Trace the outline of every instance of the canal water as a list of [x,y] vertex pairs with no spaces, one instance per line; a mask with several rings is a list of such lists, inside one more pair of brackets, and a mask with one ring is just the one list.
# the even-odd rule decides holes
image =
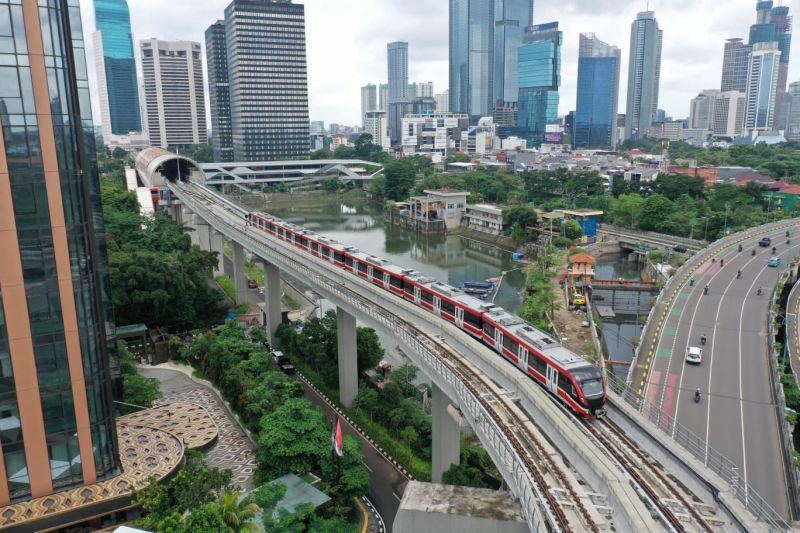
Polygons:
[[[647,318],[655,294],[649,292],[597,290],[593,304],[611,306],[617,318],[602,320],[602,338],[608,359],[612,361],[631,362],[641,334],[643,321]],[[628,254],[609,254],[599,257],[595,266],[597,279],[610,279],[637,280],[641,279],[643,265],[635,261],[627,261]],[[614,365],[615,372],[624,377],[629,369],[626,365]],[[603,299],[598,301],[597,296]]]
[[239,202],[261,210],[308,229],[387,260],[405,268],[416,270],[425,275],[456,287],[463,281],[480,281],[498,277],[507,272],[493,303],[515,313],[522,304],[521,292],[525,284],[525,275],[519,270],[520,265],[512,260],[512,252],[495,246],[457,235],[424,235],[406,231],[387,223],[384,219],[381,208],[361,198],[343,198],[336,195],[301,194],[297,195],[271,195],[268,202],[260,195],[236,197]]

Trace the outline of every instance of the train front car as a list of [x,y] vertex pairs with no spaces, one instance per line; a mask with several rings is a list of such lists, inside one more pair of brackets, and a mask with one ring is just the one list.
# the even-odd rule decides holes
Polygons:
[[605,401],[606,403],[606,395],[605,380],[597,367],[589,364],[585,364],[580,366],[571,368],[570,373],[578,387],[580,402],[589,412],[592,416],[601,417],[606,414]]

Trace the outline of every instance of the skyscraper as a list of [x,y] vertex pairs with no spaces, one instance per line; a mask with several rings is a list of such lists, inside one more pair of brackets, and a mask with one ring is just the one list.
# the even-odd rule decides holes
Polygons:
[[208,143],[205,107],[205,96],[200,43],[188,41],[165,41],[154,39],[139,42],[143,75],[147,128],[152,146],[166,147]]
[[691,100],[690,107],[690,112],[688,128],[692,129],[707,130],[712,131],[714,123],[714,114],[717,99],[721,97],[721,91],[717,90],[704,90],[696,97]]
[[206,58],[208,77],[208,84],[214,158],[216,162],[234,162],[234,155],[232,133],[230,98],[226,44],[225,20],[218,20],[205,31]]
[[392,146],[401,143],[401,130],[404,106],[409,101],[408,90],[408,42],[394,42],[387,45],[388,64],[388,121],[389,135]]
[[493,97],[492,106],[516,102],[518,97],[517,66],[518,48],[522,45],[525,29],[533,23],[533,0],[495,0],[495,10],[493,34],[493,73],[492,77],[493,89]]
[[776,108],[781,52],[774,41],[769,43],[758,43],[754,45],[750,57],[747,85],[745,118],[743,126],[744,133],[751,134],[756,131],[771,131],[775,128]]
[[444,113],[449,111],[449,90],[445,90],[443,93],[435,94],[434,97],[436,101],[436,106],[437,112]]
[[721,92],[734,91],[744,92],[746,89],[747,74],[751,47],[743,42],[742,38],[733,38],[727,40],[725,45],[724,52],[721,87]]
[[715,136],[733,138],[741,135],[745,112],[745,93],[736,91],[726,91],[719,94],[714,100],[713,119],[712,132]]
[[800,139],[800,82],[793,82],[789,84],[788,93],[790,100],[790,110],[787,122],[786,138],[792,140],[796,140]]
[[361,88],[361,109],[362,127],[366,127],[365,123],[366,115],[369,112],[378,110],[377,89],[374,84],[367,84]]
[[573,143],[576,148],[615,148],[617,139],[616,133],[621,55],[620,48],[608,44],[600,40],[592,33],[581,33],[579,40],[579,55],[576,110],[573,137]]
[[378,87],[378,110],[384,112],[388,111],[388,83],[381,83]]
[[36,498],[109,478],[120,470],[111,390],[110,339],[114,330],[110,301],[104,227],[101,207],[83,37],[78,3],[63,1],[41,3],[29,1],[0,4],[0,35],[11,40],[11,48],[0,70],[0,248],[4,251],[0,271],[0,366],[3,386],[0,395],[0,479],[0,505]]
[[97,30],[93,36],[103,136],[107,143],[112,135],[126,135],[131,132],[141,132],[142,128],[136,69],[129,11],[126,0],[94,0],[96,26]]
[[663,33],[659,27],[653,11],[639,12],[636,19],[632,24],[628,81],[625,138],[637,138],[643,136],[646,130],[652,126],[655,121],[658,104]]
[[289,0],[233,0],[225,10],[226,61],[230,98],[232,143],[234,159],[243,162],[279,160],[307,155],[309,150],[309,126],[304,4],[294,4]]
[[518,65],[518,82],[519,86],[517,126],[521,135],[528,139],[530,145],[537,146],[543,142],[547,126],[557,123],[558,115],[561,57],[562,32],[558,31],[558,21],[546,24],[536,25],[528,28],[523,39],[523,45],[519,48]]

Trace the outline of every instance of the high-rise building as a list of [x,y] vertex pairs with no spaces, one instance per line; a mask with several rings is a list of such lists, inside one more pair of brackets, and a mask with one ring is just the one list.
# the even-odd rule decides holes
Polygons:
[[746,88],[747,74],[751,47],[743,42],[742,38],[733,38],[727,40],[725,45],[724,52],[721,88],[721,92],[734,91],[744,92]]
[[789,8],[785,6],[775,6],[771,0],[758,1],[756,8],[757,14],[756,23],[750,27],[749,44],[752,47],[774,43],[781,53],[776,90],[774,120],[773,126],[777,129],[784,129],[788,120],[788,106],[784,106],[783,101],[785,97],[787,86],[792,33],[792,18],[789,14]]
[[205,96],[200,43],[188,41],[163,41],[154,38],[140,42],[140,49],[144,87],[144,98],[147,120],[147,129],[152,146],[159,146],[165,149],[171,146],[186,146],[194,144],[203,144],[208,143],[205,107]]
[[533,0],[495,0],[495,14],[493,24],[493,49],[492,53],[493,71],[492,75],[493,93],[492,106],[516,102],[518,97],[517,70],[518,49],[522,45],[525,29],[533,24]]
[[756,43],[753,47],[750,57],[746,97],[746,108],[743,126],[744,133],[749,134],[755,131],[771,131],[775,128],[777,88],[780,71],[780,62],[781,52],[774,41],[767,43]]
[[745,93],[736,91],[722,92],[714,98],[712,132],[715,136],[733,138],[741,135],[745,112]]
[[289,0],[233,0],[225,10],[226,62],[230,104],[233,159],[242,162],[265,161],[295,158],[306,155],[309,150],[309,117],[304,5],[293,3]]
[[434,89],[433,82],[428,82],[414,82],[409,85],[408,96],[410,98],[434,98]]
[[361,108],[362,126],[365,127],[366,114],[369,112],[378,110],[378,102],[377,87],[373,84],[367,84],[361,88]]
[[374,110],[372,111],[367,111],[364,118],[364,133],[372,136],[372,143],[385,148],[389,148],[389,141],[387,133],[387,127],[386,112]]
[[636,20],[632,23],[628,81],[625,138],[637,138],[643,136],[645,131],[655,123],[659,92],[663,33],[659,27],[653,11],[646,11],[638,13]]
[[786,133],[786,138],[792,140],[800,140],[800,82],[793,82],[789,84],[788,93],[790,105]]
[[704,90],[696,97],[691,100],[688,127],[690,129],[697,129],[712,130],[715,121],[714,114],[716,106],[716,100],[721,97],[721,91],[717,90]]
[[97,31],[93,35],[103,137],[107,144],[112,135],[126,135],[132,132],[142,132],[142,127],[136,68],[129,11],[126,0],[94,0],[94,6]]
[[449,111],[449,90],[445,90],[444,92],[439,94],[435,94],[434,97],[436,101],[436,106],[437,112],[445,113]]
[[528,146],[539,146],[544,140],[547,126],[557,124],[558,116],[561,58],[561,49],[563,34],[558,29],[558,21],[527,28],[518,57],[518,83],[519,87],[517,125],[521,136],[528,140]]
[[378,106],[378,110],[386,112],[388,111],[388,83],[383,83],[378,85],[378,93],[379,99]]
[[573,145],[578,149],[593,148],[613,148],[617,145],[616,124],[618,104],[621,52],[619,48],[608,44],[600,40],[592,33],[581,33],[579,39],[579,56],[577,90],[577,99],[574,123],[574,129],[572,133]]
[[0,507],[112,478],[120,472],[112,393],[111,345],[114,329],[109,288],[106,248],[83,37],[78,5],[75,1],[39,2],[0,2],[0,42],[11,42],[0,71],[0,247],[4,253],[0,270],[0,366],[3,386],[0,395]]
[[388,121],[389,135],[392,145],[398,145],[401,141],[401,131],[403,112],[403,108],[409,99],[408,92],[408,42],[394,42],[387,45],[388,61]]
[[208,77],[208,86],[214,158],[216,162],[234,162],[231,116],[230,91],[229,85],[225,25],[225,20],[218,20],[206,30],[205,35],[206,58]]

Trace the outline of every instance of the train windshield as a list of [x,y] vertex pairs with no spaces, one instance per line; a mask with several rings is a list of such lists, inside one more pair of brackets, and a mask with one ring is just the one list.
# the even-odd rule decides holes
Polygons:
[[595,397],[603,394],[603,384],[600,372],[594,367],[588,367],[584,368],[576,369],[572,371],[574,377],[579,383],[584,395],[588,397]]

